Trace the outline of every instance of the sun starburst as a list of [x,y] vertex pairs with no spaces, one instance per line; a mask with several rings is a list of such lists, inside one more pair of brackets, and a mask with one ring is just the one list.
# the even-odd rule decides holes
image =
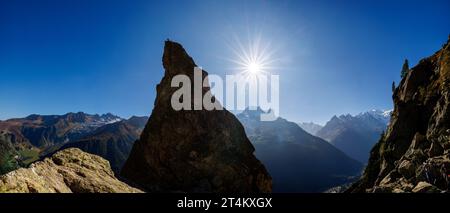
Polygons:
[[271,46],[269,42],[263,43],[260,34],[251,38],[244,44],[236,35],[234,38],[233,45],[229,45],[234,55],[233,59],[228,59],[234,64],[233,69],[241,73],[247,78],[256,78],[260,75],[267,75],[274,67],[275,63],[277,60],[274,56],[274,50]]

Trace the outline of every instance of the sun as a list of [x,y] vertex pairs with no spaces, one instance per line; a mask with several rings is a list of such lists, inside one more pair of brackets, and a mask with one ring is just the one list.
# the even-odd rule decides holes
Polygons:
[[229,59],[234,65],[232,69],[240,73],[245,77],[254,79],[259,77],[262,75],[268,75],[271,70],[275,69],[274,64],[279,59],[274,57],[274,50],[270,44],[270,42],[266,43],[262,42],[261,34],[256,36],[250,37],[251,39],[244,43],[236,36],[233,41],[231,45],[229,45],[235,57]]
[[247,71],[252,74],[256,74],[254,75],[258,74],[261,70],[261,68],[260,64],[259,64],[256,62],[250,62],[247,66]]

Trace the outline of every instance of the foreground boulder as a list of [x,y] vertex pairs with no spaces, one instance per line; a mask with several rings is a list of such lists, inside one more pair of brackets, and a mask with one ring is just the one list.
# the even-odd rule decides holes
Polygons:
[[131,187],[115,178],[108,161],[98,156],[86,153],[76,148],[71,148],[57,152],[52,156],[41,161],[31,164],[29,168],[22,168],[0,176],[0,192],[43,193],[115,193],[119,192],[124,193],[134,193],[142,191],[135,188]]
[[402,80],[399,87],[395,89],[393,96],[395,108],[387,131],[373,149],[366,169],[361,179],[347,191],[352,192],[448,192],[450,188],[450,40],[440,50],[430,57],[420,61],[418,65],[411,69]]
[[[191,192],[271,192],[272,183],[271,178],[265,168],[253,154],[254,148],[247,137],[243,127],[233,114],[225,110],[185,110],[175,111],[171,106],[171,96],[179,88],[171,86],[172,78],[180,73],[187,76],[193,81],[195,63],[180,44],[166,40],[164,49],[163,62],[165,70],[164,76],[157,88],[157,95],[151,116],[140,138],[134,145],[130,155],[122,170],[121,175],[131,181],[142,186],[147,190],[168,192],[172,191]],[[204,87],[203,94],[209,91],[210,87]],[[207,72],[202,71],[203,78],[207,77]]]

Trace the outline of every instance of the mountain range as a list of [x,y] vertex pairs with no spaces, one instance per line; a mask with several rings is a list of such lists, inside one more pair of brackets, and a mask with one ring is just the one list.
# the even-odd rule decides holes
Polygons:
[[57,151],[69,148],[78,148],[88,153],[89,153],[101,156],[110,162],[111,167],[114,172],[118,174],[129,155],[132,147],[134,143],[139,137],[149,117],[144,116],[140,117],[134,116],[129,119],[120,121],[102,126],[89,133],[81,139],[73,142],[66,143],[57,149]]
[[[366,144],[365,150],[370,150],[371,146],[388,121],[387,112],[373,111],[362,113],[356,116],[345,115],[333,118],[317,132],[323,134],[338,150],[330,146],[321,139],[308,133],[293,123],[281,118],[272,122],[260,122],[257,118],[262,111],[252,111],[248,109],[236,116],[244,125],[246,133],[256,150],[255,155],[262,160],[273,177],[274,191],[285,192],[312,191],[320,191],[333,186],[348,183],[349,179],[357,174],[361,166],[349,158],[358,159],[358,152],[365,157],[369,151],[360,150],[357,144]],[[101,156],[110,162],[112,170],[118,174],[127,159],[135,141],[138,140],[149,118],[134,116],[127,120],[109,113],[102,115],[92,115],[79,112],[62,115],[32,115],[22,118],[0,121],[1,132],[0,137],[0,174],[25,166],[39,159],[50,156],[61,150],[74,147],[89,153]],[[356,143],[355,152],[342,145]],[[350,132],[358,132],[357,137],[346,138]],[[328,162],[336,162],[337,169],[333,170]],[[366,134],[372,132],[373,138],[368,138]],[[307,164],[315,160],[314,167]],[[327,156],[321,159],[315,159],[317,156]],[[339,150],[343,151],[347,156],[342,154]],[[307,124],[311,126],[316,126],[312,123]],[[296,179],[303,181],[294,181]]]
[[[151,192],[321,192],[329,188],[333,191],[340,191],[345,187],[347,192],[448,192],[450,184],[449,178],[450,164],[450,38],[443,48],[430,57],[423,59],[414,68],[406,70],[399,86],[393,88],[394,111],[371,111],[353,116],[349,115],[334,116],[326,125],[316,132],[317,137],[305,131],[297,124],[282,118],[271,121],[261,121],[260,116],[265,111],[247,109],[236,116],[226,110],[215,111],[201,110],[175,110],[170,107],[171,95],[175,90],[170,83],[173,76],[183,73],[193,79],[194,61],[179,43],[166,41],[163,58],[164,76],[156,88],[157,94],[154,108],[150,117],[133,117],[127,120],[111,114],[93,115],[80,112],[61,115],[31,115],[27,117],[0,121],[0,172],[9,174],[0,176],[0,192],[142,192],[141,189]],[[360,179],[348,188],[349,183],[360,173],[363,165],[354,158],[365,162],[368,152],[370,157]],[[202,93],[208,94],[210,87],[204,87]],[[119,180],[114,176],[120,172],[123,179]],[[206,78],[208,73],[202,69],[202,77]],[[127,183],[132,183],[139,188],[130,187]]]
[[[244,125],[246,133],[256,150],[255,154],[267,167],[274,179],[274,191],[287,192],[310,191],[320,191],[333,186],[348,183],[349,179],[357,174],[361,166],[349,158],[359,159],[340,142],[349,132],[359,130],[358,138],[344,141],[348,143],[358,143],[370,141],[362,136],[367,133],[367,129],[374,131],[374,137],[378,136],[382,130],[384,123],[388,122],[386,116],[387,112],[371,111],[354,116],[346,115],[332,118],[319,132],[323,133],[327,131],[335,134],[327,134],[332,144],[349,156],[345,156],[338,150],[330,146],[323,140],[304,131],[293,123],[281,118],[272,122],[262,122],[258,120],[261,110],[253,111],[248,109],[236,116]],[[140,117],[134,116],[127,120],[109,113],[102,115],[92,115],[80,112],[61,115],[32,115],[22,118],[0,121],[1,130],[0,139],[0,172],[4,173],[26,165],[34,161],[48,157],[61,150],[74,147],[89,153],[101,156],[110,162],[112,170],[118,174],[127,159],[135,141],[138,140],[148,120],[146,116]],[[330,165],[324,162],[336,162],[337,170],[329,169]],[[307,164],[315,160],[314,167]],[[317,156],[327,156],[321,159],[316,159]],[[368,142],[366,149],[370,149]],[[308,125],[314,126],[313,122]],[[364,153],[356,148],[358,152]],[[303,181],[294,181],[296,179]]]
[[241,121],[250,140],[255,147],[255,156],[262,161],[267,168],[273,179],[273,192],[320,192],[337,185],[348,183],[354,176],[358,176],[362,169],[362,164],[348,156],[324,140],[308,133],[301,128],[295,123],[282,118],[272,121],[260,121],[260,116],[263,112],[259,107],[255,110],[247,109],[236,116]]
[[353,116],[349,114],[337,116],[333,116],[315,135],[326,140],[345,153],[349,156],[363,163],[366,163],[368,159],[370,150],[378,140],[380,136],[386,128],[389,122],[391,110],[382,111],[380,110],[373,110]]
[[88,133],[103,125],[116,122],[122,120],[120,117],[110,114],[111,113],[100,115],[96,114],[92,115],[81,112],[76,113],[69,113],[62,115],[40,115],[34,114],[23,118],[11,119],[4,121],[0,121],[0,129],[7,133],[14,135],[12,143],[20,143],[33,146],[42,149],[58,144],[79,139]]
[[132,117],[126,120],[110,113],[101,115],[79,112],[77,113],[69,113],[62,115],[39,115],[35,114],[22,118],[18,118],[0,121],[0,174],[5,173],[21,166],[25,166],[41,158],[49,156],[59,150],[71,147],[76,147],[90,153],[99,155],[109,160],[114,171],[118,172],[128,155],[134,142],[139,136],[148,118],[149,117]]

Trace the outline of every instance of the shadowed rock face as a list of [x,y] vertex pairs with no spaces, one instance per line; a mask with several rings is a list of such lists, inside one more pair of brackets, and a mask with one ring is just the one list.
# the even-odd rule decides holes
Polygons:
[[29,192],[36,193],[68,193],[72,192],[77,193],[114,193],[118,192],[125,193],[143,192],[135,188],[131,187],[115,178],[108,161],[98,156],[86,153],[76,148],[71,148],[58,152],[50,157],[38,162],[31,164],[29,168],[22,168],[0,176],[0,192],[16,192],[25,193]]
[[[265,168],[253,154],[254,148],[247,137],[243,127],[233,114],[225,110],[218,110],[174,111],[171,106],[171,96],[178,88],[171,87],[172,77],[179,74],[185,74],[193,81],[195,63],[180,44],[166,40],[164,49],[163,62],[165,74],[157,88],[157,95],[151,116],[140,138],[134,145],[130,155],[121,172],[122,176],[140,185],[150,191],[218,192],[270,192],[272,185],[271,178]],[[204,95],[211,88],[203,88]],[[203,71],[203,77],[207,77],[207,72]]]
[[430,57],[420,61],[418,65],[411,69],[394,92],[393,96],[395,108],[387,131],[372,150],[368,165],[362,178],[350,188],[348,192],[433,192],[448,191],[450,184],[450,77],[450,46],[448,41],[443,48]]

